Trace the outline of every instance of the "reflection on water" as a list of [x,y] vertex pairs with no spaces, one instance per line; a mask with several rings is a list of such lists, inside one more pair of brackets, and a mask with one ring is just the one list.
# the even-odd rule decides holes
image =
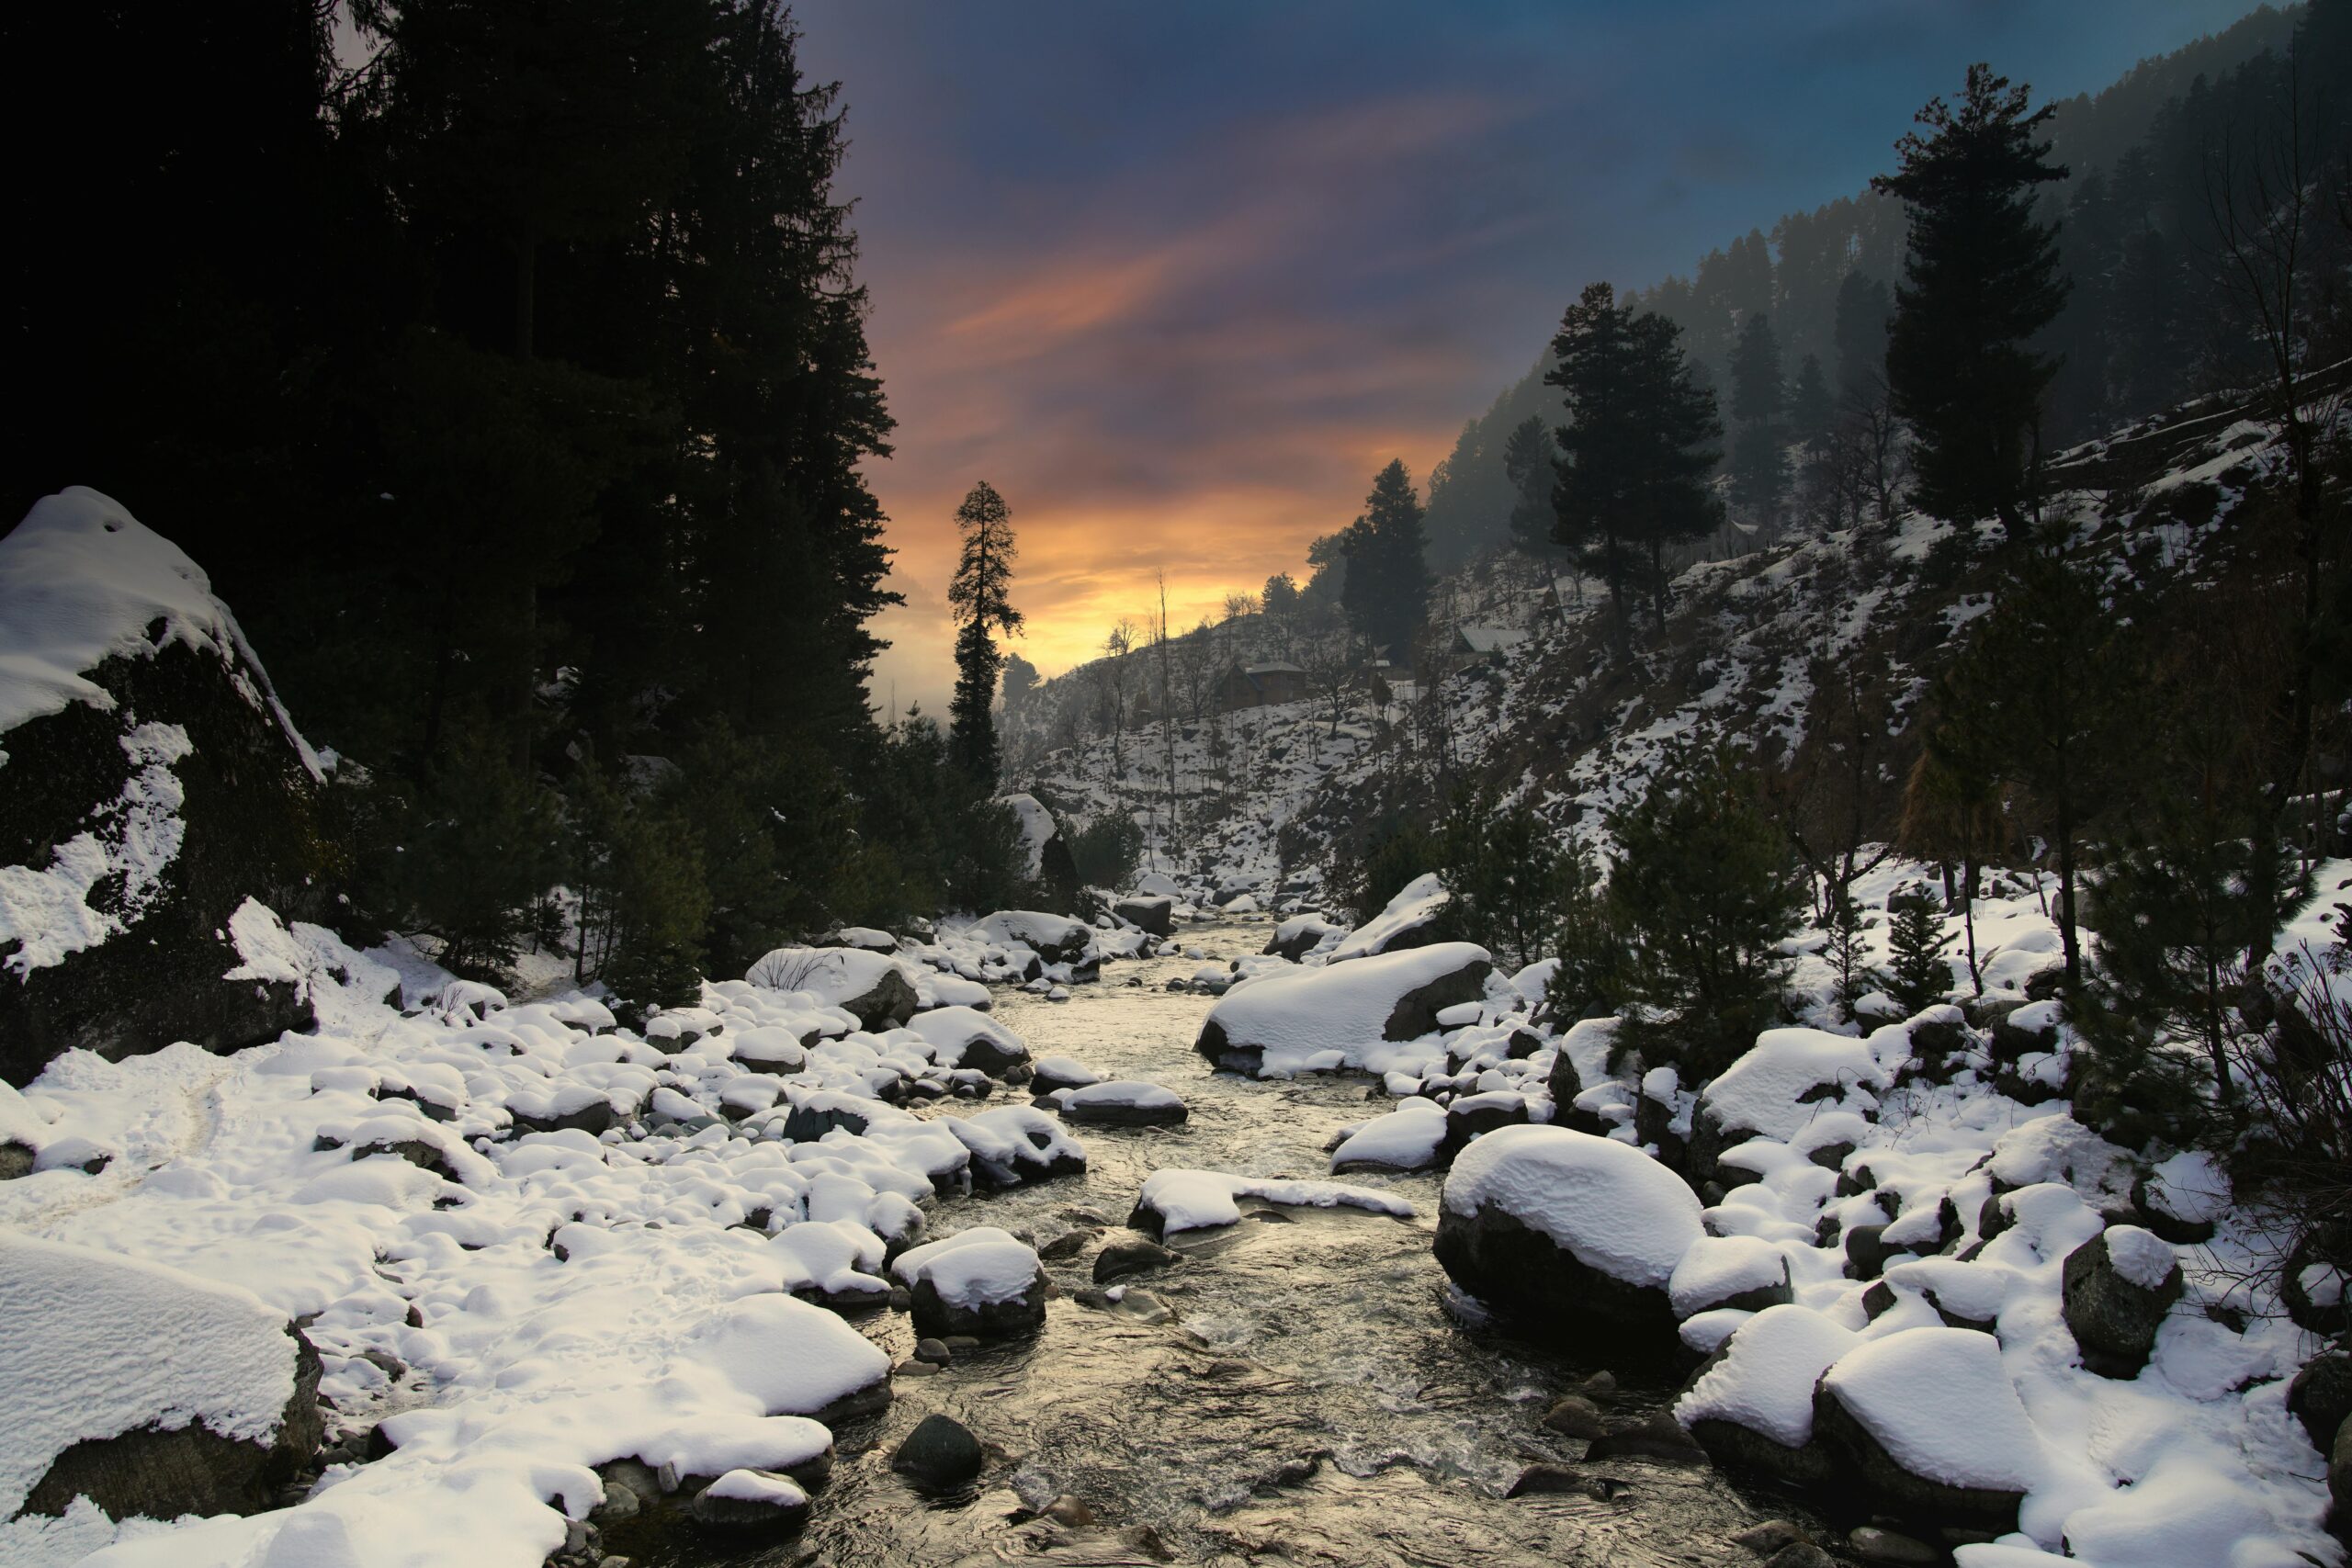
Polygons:
[[[839,1430],[840,1461],[803,1538],[735,1562],[853,1565],[1181,1562],[1428,1565],[1465,1563],[1641,1564],[1745,1561],[1725,1538],[1788,1504],[1736,1492],[1714,1473],[1630,1461],[1587,1468],[1624,1483],[1593,1488],[1613,1495],[1501,1496],[1526,1463],[1575,1460],[1584,1447],[1540,1426],[1550,1402],[1610,1359],[1607,1344],[1546,1346],[1468,1325],[1448,1314],[1444,1278],[1430,1255],[1439,1178],[1351,1178],[1395,1187],[1420,1210],[1410,1223],[1351,1211],[1259,1211],[1231,1229],[1171,1237],[1185,1263],[1127,1281],[1172,1310],[1172,1321],[1132,1299],[1113,1309],[1082,1306],[1092,1247],[1047,1265],[1062,1292],[1035,1340],[962,1354],[939,1376],[900,1379],[888,1411]],[[998,1224],[1044,1245],[1077,1227],[1121,1227],[1146,1175],[1167,1166],[1320,1178],[1332,1130],[1377,1112],[1361,1078],[1263,1084],[1212,1075],[1190,1048],[1210,999],[1163,989],[1198,963],[1173,958],[1116,966],[1065,1003],[1001,993],[996,1011],[1040,1055],[1070,1055],[1107,1077],[1158,1080],[1185,1096],[1192,1118],[1178,1129],[1085,1129],[1087,1176],[940,1203],[931,1234]],[[888,1470],[888,1454],[922,1417],[936,1409],[964,1421],[991,1451],[978,1490],[926,1499]],[[1263,945],[1266,921],[1193,927],[1182,942],[1227,958]],[[913,1348],[905,1317],[879,1313],[861,1325],[902,1362]],[[1672,1388],[1628,1379],[1613,1405],[1629,1416],[1658,1408]],[[1096,1522],[1063,1523],[1037,1512],[1061,1494],[1080,1499]],[[720,1561],[677,1543],[637,1562],[707,1565]]]

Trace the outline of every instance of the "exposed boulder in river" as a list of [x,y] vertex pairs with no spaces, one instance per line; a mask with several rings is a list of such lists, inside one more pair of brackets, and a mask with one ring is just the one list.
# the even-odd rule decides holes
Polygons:
[[2030,1485],[2040,1441],[1990,1336],[1962,1328],[1919,1326],[1865,1342],[1842,1356],[1823,1373],[1815,1395],[1815,1432],[1837,1450],[1874,1504],[1892,1514],[2007,1531],[2016,1529],[2018,1506]]
[[745,977],[750,983],[772,990],[803,993],[826,1005],[838,1007],[856,1017],[861,1027],[876,1031],[904,1024],[915,1014],[920,998],[900,959],[858,948],[791,946],[773,949],[752,965]]
[[1317,968],[1279,971],[1249,980],[1226,994],[1205,1019],[1194,1048],[1222,1069],[1252,1074],[1341,1069],[1377,1070],[1380,1043],[1412,1041],[1437,1029],[1437,1014],[1451,1006],[1481,1000],[1492,964],[1487,950],[1466,942],[1448,942]]
[[1682,1181],[1636,1148],[1559,1126],[1507,1126],[1474,1141],[1458,1157],[1446,1182],[1435,1247],[1437,1259],[1458,1285],[1509,1316],[1634,1353],[1670,1351],[1677,1326],[1668,1288],[1678,1262],[1703,1236],[1699,1202]]
[[196,563],[99,492],[78,486],[42,500],[0,544],[0,1077],[23,1085],[61,1051],[85,1047],[114,1060],[185,1040],[222,1052],[269,1040],[311,1018],[305,982],[274,909],[305,913],[311,882],[325,867],[316,812],[320,766],[277,700],[258,658]]
[[1166,895],[1154,896],[1132,895],[1113,902],[1111,912],[1118,919],[1153,936],[1167,937],[1173,935],[1173,899]]
[[918,1334],[944,1339],[955,1336],[1001,1337],[1032,1331],[1044,1325],[1047,1281],[1035,1250],[1000,1228],[983,1225],[908,1250],[893,1264],[893,1274],[911,1289],[913,1323]]

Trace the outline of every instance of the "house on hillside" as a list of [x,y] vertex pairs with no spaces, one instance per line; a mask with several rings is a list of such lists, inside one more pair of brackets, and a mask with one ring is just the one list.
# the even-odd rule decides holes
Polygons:
[[1510,650],[1526,640],[1527,635],[1524,631],[1501,626],[1464,625],[1457,627],[1450,650],[1456,658],[1499,662],[1507,656]]
[[1220,709],[1228,712],[1250,707],[1284,704],[1304,700],[1309,695],[1305,672],[1299,665],[1283,660],[1244,665],[1237,662],[1230,666],[1216,689]]

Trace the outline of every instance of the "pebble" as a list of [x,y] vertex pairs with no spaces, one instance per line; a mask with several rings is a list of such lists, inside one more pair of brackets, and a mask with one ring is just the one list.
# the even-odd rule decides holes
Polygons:
[[1569,1394],[1556,1401],[1544,1417],[1543,1424],[1548,1429],[1570,1438],[1591,1439],[1603,1437],[1608,1431],[1607,1423],[1597,1404],[1591,1399],[1577,1394]]
[[1056,1497],[1040,1511],[1042,1516],[1066,1527],[1073,1529],[1088,1528],[1095,1524],[1095,1516],[1086,1503],[1074,1495],[1064,1494]]
[[894,1377],[923,1378],[938,1374],[943,1369],[940,1365],[927,1360],[912,1359],[897,1364],[893,1369]]
[[941,1339],[933,1337],[923,1337],[917,1342],[913,1356],[920,1361],[944,1366],[950,1362],[953,1353],[947,1344]]
[[1737,1533],[1730,1538],[1732,1543],[1742,1546],[1767,1556],[1777,1552],[1791,1543],[1810,1540],[1806,1533],[1790,1520],[1772,1519]]

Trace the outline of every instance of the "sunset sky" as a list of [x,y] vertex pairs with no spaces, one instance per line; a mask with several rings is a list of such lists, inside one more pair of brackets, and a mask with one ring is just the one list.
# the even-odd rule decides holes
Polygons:
[[2100,87],[2131,65],[2234,20],[2241,0],[1641,5],[1329,3],[964,6],[895,0],[804,0],[804,69],[843,84],[852,148],[840,188],[856,198],[875,353],[899,426],[896,457],[873,470],[908,607],[887,616],[875,700],[942,710],[952,678],[944,587],[955,556],[954,506],[975,479],[989,479],[1010,502],[1023,549],[1014,598],[1031,623],[1017,649],[1050,675],[1091,656],[1119,615],[1144,615],[1161,567],[1180,626],[1279,570],[1300,575],[1306,542],[1351,520],[1377,468],[1400,456],[1419,483],[1464,423],[1531,364],[1567,301],[1590,279],[1641,288],[1750,227],[1859,189],[1928,96],[1956,89],[1967,62],[1982,58],[2049,96]]

